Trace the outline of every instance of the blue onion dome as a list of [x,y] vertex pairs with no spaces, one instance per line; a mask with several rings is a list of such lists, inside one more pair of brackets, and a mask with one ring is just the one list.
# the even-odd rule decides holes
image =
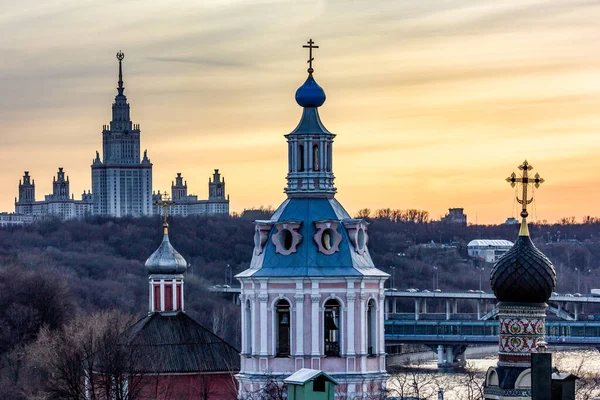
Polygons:
[[173,247],[170,243],[168,233],[167,225],[165,223],[164,230],[164,234],[163,239],[159,247],[146,261],[145,265],[149,274],[181,274],[187,269],[187,263],[183,257]]
[[310,73],[309,76],[302,86],[297,89],[295,97],[298,104],[303,107],[319,107],[325,103],[326,97],[324,90],[318,85]]
[[551,296],[556,286],[556,273],[552,263],[541,251],[537,249],[530,238],[525,219],[523,219],[519,236],[512,248],[506,253],[501,258],[494,266],[491,272],[491,285],[497,300],[504,302],[529,303],[546,303]]

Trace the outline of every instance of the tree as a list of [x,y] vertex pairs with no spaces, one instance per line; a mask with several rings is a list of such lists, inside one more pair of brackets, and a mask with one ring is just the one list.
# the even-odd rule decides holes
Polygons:
[[355,218],[363,219],[367,219],[371,217],[371,210],[368,208],[364,208],[362,209],[361,209],[356,213]]
[[47,380],[45,390],[50,399],[89,400],[126,400],[134,398],[140,387],[140,379],[134,367],[140,362],[140,355],[135,353],[124,343],[122,334],[132,321],[131,316],[115,311],[95,313],[89,316],[78,316],[59,330],[53,331],[47,328],[43,328],[36,343],[31,346],[28,352],[31,364],[53,378]]

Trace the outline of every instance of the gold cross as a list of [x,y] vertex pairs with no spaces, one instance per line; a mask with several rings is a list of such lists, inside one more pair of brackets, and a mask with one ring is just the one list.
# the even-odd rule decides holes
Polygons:
[[153,204],[158,207],[162,207],[163,211],[162,210],[163,218],[163,225],[165,233],[167,233],[168,225],[167,221],[168,215],[168,208],[177,204],[175,202],[171,201],[170,197],[166,191],[164,193],[160,195],[160,200],[158,200]]
[[311,38],[307,43],[309,44],[307,45],[303,45],[303,48],[308,48],[309,50],[309,60],[306,62],[310,64],[309,65],[308,73],[311,74],[315,71],[314,70],[312,67],[312,62],[314,59],[312,55],[312,52],[313,48],[319,48],[319,46],[315,46],[313,41]]
[[519,165],[518,168],[523,171],[521,177],[517,177],[514,172],[505,180],[510,183],[512,188],[513,187],[518,184],[522,185],[522,200],[517,195],[516,199],[518,203],[523,205],[521,213],[521,217],[526,218],[528,215],[527,209],[527,205],[532,203],[533,197],[529,199],[528,196],[528,186],[532,185],[537,189],[544,181],[537,172],[533,178],[529,177],[529,172],[534,168],[525,160],[522,165]]

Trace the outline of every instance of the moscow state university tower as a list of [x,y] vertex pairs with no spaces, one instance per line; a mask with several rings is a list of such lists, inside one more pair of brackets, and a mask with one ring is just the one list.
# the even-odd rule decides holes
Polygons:
[[119,70],[118,93],[112,106],[112,120],[109,125],[104,126],[102,134],[102,160],[98,151],[91,166],[92,172],[93,214],[98,215],[119,217],[126,216],[138,217],[152,214],[152,165],[145,151],[142,159],[140,159],[140,130],[138,124],[132,124],[130,116],[130,106],[124,93],[122,73],[122,61],[125,55],[120,52],[116,55],[119,62]]

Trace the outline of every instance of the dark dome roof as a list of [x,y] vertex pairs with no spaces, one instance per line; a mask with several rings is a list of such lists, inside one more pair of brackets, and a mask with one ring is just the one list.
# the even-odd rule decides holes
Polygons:
[[303,107],[320,107],[326,101],[326,96],[324,91],[316,82],[311,73],[303,85],[297,89],[295,97],[298,104]]
[[514,245],[494,266],[491,272],[491,285],[495,295],[499,301],[525,303],[544,303],[549,299],[556,286],[556,272],[551,262],[541,251],[536,248],[528,235],[523,235],[518,238]]
[[145,265],[149,274],[179,274],[184,273],[187,267],[187,263],[183,257],[177,252],[170,243],[168,233],[165,228],[165,232],[160,246],[146,261]]

